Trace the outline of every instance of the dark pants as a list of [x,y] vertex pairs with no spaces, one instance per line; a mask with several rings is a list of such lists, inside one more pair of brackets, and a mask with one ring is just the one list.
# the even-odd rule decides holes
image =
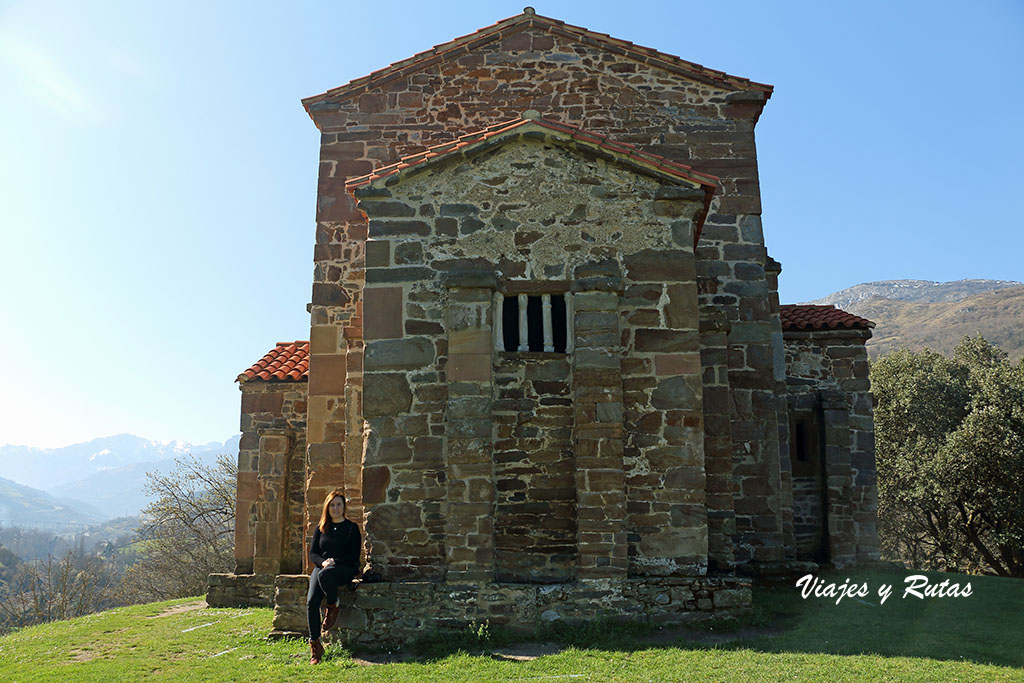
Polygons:
[[321,634],[321,617],[320,613],[321,601],[325,599],[329,605],[334,604],[337,600],[339,587],[345,586],[350,583],[357,573],[355,567],[343,566],[334,566],[323,569],[315,567],[310,576],[309,589],[307,597],[307,616],[310,639],[318,639]]

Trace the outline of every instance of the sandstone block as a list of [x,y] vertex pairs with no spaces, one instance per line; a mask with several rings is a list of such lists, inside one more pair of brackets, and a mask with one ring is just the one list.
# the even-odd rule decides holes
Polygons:
[[693,329],[698,327],[698,302],[696,289],[693,285],[675,284],[667,284],[666,289],[668,300],[663,309],[667,326],[673,329]]
[[448,381],[477,382],[485,382],[491,380],[491,357],[489,353],[482,354],[464,354],[450,355],[448,363]]
[[309,386],[309,396],[343,396],[347,371],[346,354],[311,354],[310,359]]
[[700,372],[701,366],[701,362],[700,353],[692,353],[669,354],[662,354],[655,356],[654,363],[656,375],[694,375]]
[[460,329],[454,328],[449,331],[448,340],[449,355],[480,354],[490,354],[492,339],[490,327],[470,327]]

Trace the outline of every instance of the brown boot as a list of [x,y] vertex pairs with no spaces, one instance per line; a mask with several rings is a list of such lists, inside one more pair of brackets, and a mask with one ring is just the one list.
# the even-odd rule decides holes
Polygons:
[[322,631],[327,632],[333,627],[337,620],[340,609],[340,605],[328,605],[322,623]]
[[311,651],[310,662],[312,664],[318,664],[320,663],[325,650],[319,639],[315,640],[310,639],[309,642]]

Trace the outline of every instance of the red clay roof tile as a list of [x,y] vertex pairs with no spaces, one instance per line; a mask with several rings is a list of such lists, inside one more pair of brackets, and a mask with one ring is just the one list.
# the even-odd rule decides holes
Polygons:
[[873,322],[837,308],[832,305],[812,305],[797,304],[780,306],[780,314],[783,330],[858,329],[869,329],[875,326]]
[[655,49],[641,46],[581,27],[570,25],[559,20],[535,14],[531,11],[510,17],[477,31],[438,45],[343,85],[301,100],[308,113],[312,105],[328,100],[344,100],[362,93],[394,77],[412,74],[446,58],[455,57],[494,40],[500,40],[512,33],[530,28],[536,28],[586,44],[593,44],[636,60],[689,78],[734,90],[761,90],[766,101],[772,94],[773,86],[730,75]]
[[237,377],[236,381],[242,383],[253,379],[267,381],[302,381],[308,379],[309,361],[309,341],[295,341],[293,342],[280,342],[257,362]]

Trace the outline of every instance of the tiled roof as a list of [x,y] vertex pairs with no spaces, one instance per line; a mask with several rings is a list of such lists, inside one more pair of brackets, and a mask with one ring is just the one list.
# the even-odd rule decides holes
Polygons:
[[254,379],[268,381],[300,381],[308,379],[309,359],[309,341],[295,341],[293,342],[280,342],[257,362],[237,377],[236,381],[242,383]]
[[527,29],[535,28],[613,53],[701,82],[708,83],[732,90],[759,90],[764,92],[766,101],[771,95],[774,86],[755,82],[706,67],[654,49],[641,46],[581,27],[570,25],[558,20],[538,15],[528,7],[524,12],[469,34],[438,45],[324,93],[306,98],[302,102],[308,112],[313,105],[328,100],[338,101],[350,98],[395,79],[417,72],[444,61],[459,57],[493,41],[503,39]]
[[528,118],[519,118],[491,125],[479,131],[464,135],[452,141],[429,148],[424,151],[404,157],[397,162],[377,169],[369,174],[350,179],[345,186],[350,190],[402,171],[418,164],[459,152],[463,152],[469,147],[514,131],[525,126],[541,128],[557,137],[572,140],[579,144],[602,150],[636,165],[646,167],[702,186],[712,193],[718,186],[719,177],[694,170],[689,166],[672,161],[662,156],[647,152],[633,144],[617,142],[606,136],[588,131],[576,126],[534,116]]
[[832,305],[810,305],[799,304],[780,306],[780,314],[783,330],[857,329],[869,329],[875,326],[873,322],[837,308]]

